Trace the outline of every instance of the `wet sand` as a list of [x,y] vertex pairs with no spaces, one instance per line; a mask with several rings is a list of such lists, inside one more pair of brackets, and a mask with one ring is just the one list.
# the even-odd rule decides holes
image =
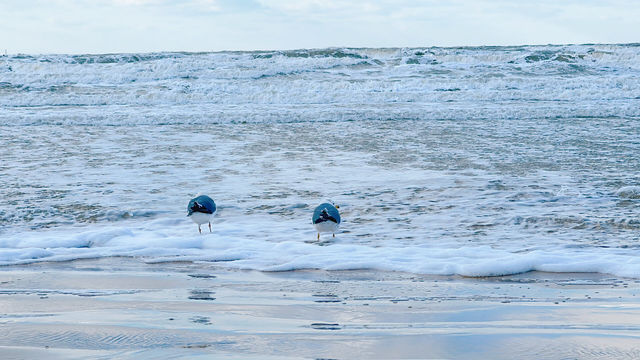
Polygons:
[[146,264],[143,259],[109,258],[105,259],[4,267],[0,271],[0,359],[105,359],[208,358],[231,359],[575,359],[640,359],[640,281],[599,274],[529,273],[505,277],[476,278],[449,277],[368,271],[304,271],[267,273],[221,269],[214,263],[180,263]]

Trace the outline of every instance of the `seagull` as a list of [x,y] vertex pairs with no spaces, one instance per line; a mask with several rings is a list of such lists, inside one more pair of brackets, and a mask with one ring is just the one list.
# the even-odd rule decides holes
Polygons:
[[187,216],[191,218],[198,226],[199,233],[202,233],[200,225],[208,222],[210,232],[212,232],[211,227],[211,219],[216,211],[216,206],[214,201],[209,197],[205,195],[200,195],[190,201],[187,208],[188,212]]
[[320,240],[320,232],[329,232],[333,233],[333,237],[335,237],[335,233],[338,229],[341,221],[340,216],[338,210],[339,206],[335,206],[330,203],[323,203],[315,208],[312,218],[312,222],[318,233],[317,239]]

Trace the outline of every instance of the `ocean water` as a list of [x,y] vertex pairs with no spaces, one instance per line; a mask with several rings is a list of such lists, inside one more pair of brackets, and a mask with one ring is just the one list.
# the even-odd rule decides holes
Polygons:
[[[505,275],[535,270],[557,272],[596,272],[640,278],[640,44],[596,45],[394,49],[326,49],[283,51],[78,55],[13,55],[0,57],[0,265],[119,256],[139,258],[150,263],[181,261],[214,262],[223,267],[269,271],[308,269],[365,269],[473,276]],[[318,242],[310,219],[314,206],[329,199],[340,205],[343,222],[335,238],[325,234]],[[219,207],[211,233],[198,234],[197,226],[186,217],[187,201],[199,193],[209,194]]]

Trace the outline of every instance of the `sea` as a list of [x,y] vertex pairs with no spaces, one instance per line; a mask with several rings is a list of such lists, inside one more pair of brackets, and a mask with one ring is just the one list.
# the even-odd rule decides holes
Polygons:
[[[640,279],[640,43],[496,47],[340,48],[241,52],[7,55],[0,57],[0,266],[131,256],[146,263],[185,262],[214,264],[223,268],[268,271],[363,269],[437,275],[500,276],[532,271],[601,273]],[[343,222],[335,236],[323,233],[319,240],[310,220],[314,207],[327,200],[339,205]],[[210,231],[205,223],[202,234],[186,214],[189,200],[199,194],[208,194],[219,206]]]

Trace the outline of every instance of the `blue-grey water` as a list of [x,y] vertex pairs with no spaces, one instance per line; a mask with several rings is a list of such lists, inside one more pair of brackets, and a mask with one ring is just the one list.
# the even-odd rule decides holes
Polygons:
[[[599,272],[640,278],[640,128],[640,45],[521,46],[505,47],[396,49],[335,49],[246,52],[78,55],[9,55],[0,60],[0,265],[111,256],[142,256],[149,262],[180,260],[219,261],[222,266],[262,270],[369,268],[431,274],[498,275],[533,270]],[[199,235],[195,224],[186,219],[186,203],[199,192],[212,196],[220,207],[211,234]],[[340,205],[343,222],[335,239],[325,234],[317,244],[310,218],[314,206],[329,199]]]

